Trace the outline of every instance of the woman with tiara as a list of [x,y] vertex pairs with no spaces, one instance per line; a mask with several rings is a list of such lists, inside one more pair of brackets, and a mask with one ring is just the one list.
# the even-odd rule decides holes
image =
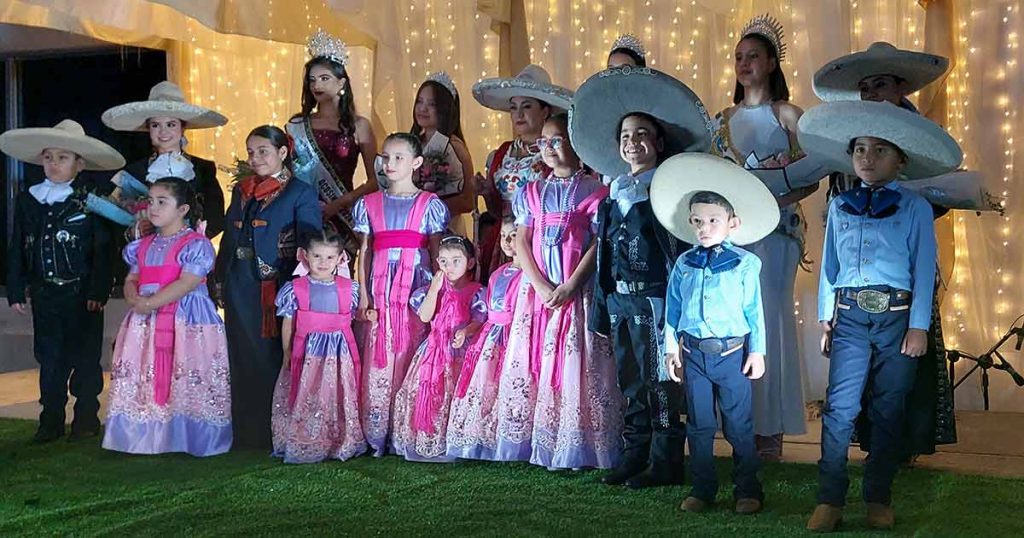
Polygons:
[[[414,176],[416,186],[422,190],[436,194],[447,206],[451,215],[450,230],[465,236],[466,226],[460,216],[469,214],[476,209],[476,187],[474,181],[465,182],[465,178],[473,178],[473,165],[471,156],[465,143],[461,125],[461,100],[453,81],[447,72],[441,71],[430,74],[417,91],[413,112],[414,122],[409,132],[418,137],[422,145],[424,162]],[[377,182],[382,189],[389,185],[379,158],[376,165]]]
[[358,241],[352,230],[351,208],[357,199],[377,189],[376,181],[367,181],[357,188],[354,184],[353,178],[361,156],[366,175],[371,178],[377,145],[370,123],[365,117],[357,115],[351,81],[346,68],[349,58],[347,47],[342,41],[320,30],[308,41],[308,52],[311,58],[305,65],[304,71],[301,112],[292,118],[285,129],[295,142],[294,177],[314,186],[320,197],[325,221],[343,236],[346,251],[352,256],[358,249]]
[[783,434],[805,434],[802,363],[799,353],[794,301],[796,271],[804,257],[804,234],[806,226],[798,202],[817,190],[819,180],[828,173],[823,166],[803,155],[797,143],[797,123],[803,111],[789,102],[789,91],[781,65],[786,51],[781,23],[767,14],[753,18],[743,30],[735,49],[735,67],[736,83],[733,98],[734,105],[722,111],[716,118],[718,124],[711,151],[748,168],[762,179],[777,198],[781,211],[780,226],[767,237],[747,247],[762,260],[761,285],[766,312],[767,360],[765,377],[753,384],[754,423],[759,451],[763,459],[774,461],[781,459]]
[[[165,177],[178,177],[192,184],[198,207],[193,209],[195,214],[206,222],[205,235],[211,239],[223,231],[225,208],[224,194],[216,176],[216,167],[213,162],[190,154],[186,150],[188,142],[185,136],[185,130],[205,129],[223,126],[228,122],[227,118],[213,110],[186,102],[181,88],[170,81],[163,81],[152,87],[147,100],[118,105],[104,112],[101,119],[106,126],[117,131],[136,132],[148,132],[152,150],[149,156],[131,162],[111,180],[117,185],[135,180],[145,186]],[[125,239],[131,241],[154,232],[152,224],[140,213],[135,225],[128,228]]]
[[639,38],[632,34],[622,34],[616,39],[611,48],[607,60],[607,68],[612,68],[625,66],[646,67],[646,53],[643,44]]
[[511,203],[521,187],[546,175],[548,170],[536,145],[545,122],[554,114],[569,109],[573,91],[552,84],[550,75],[541,66],[530,64],[514,77],[485,79],[473,86],[473,97],[482,105],[493,110],[508,112],[512,123],[514,139],[503,143],[488,155],[485,175],[477,175],[478,190],[485,200],[488,212],[481,217],[478,242],[479,248],[480,282],[488,281],[490,272],[507,261],[497,246],[501,222],[504,216],[512,214]]

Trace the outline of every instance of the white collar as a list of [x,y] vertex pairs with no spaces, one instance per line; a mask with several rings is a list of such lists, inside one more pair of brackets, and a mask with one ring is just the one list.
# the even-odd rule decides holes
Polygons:
[[54,182],[47,178],[44,181],[29,188],[29,193],[40,203],[46,205],[50,205],[63,202],[74,192],[71,184],[73,180],[60,183]]

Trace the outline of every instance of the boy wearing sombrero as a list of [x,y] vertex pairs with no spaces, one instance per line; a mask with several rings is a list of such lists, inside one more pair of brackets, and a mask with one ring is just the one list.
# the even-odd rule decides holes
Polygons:
[[801,118],[799,135],[802,148],[832,161],[836,170],[855,174],[862,184],[837,196],[829,205],[819,289],[818,316],[823,328],[822,351],[831,358],[822,429],[818,505],[807,525],[808,530],[831,533],[841,521],[848,488],[847,451],[864,393],[869,393],[870,443],[862,487],[869,527],[892,528],[891,488],[901,454],[906,396],[914,383],[918,357],[926,352],[935,277],[936,251],[932,208],[924,198],[900,185],[898,178],[930,177],[954,170],[963,159],[959,146],[940,126],[916,114],[885,102],[832,102],[814,108]]
[[760,283],[761,259],[736,245],[753,243],[771,233],[779,222],[779,208],[772,194],[755,175],[724,159],[705,154],[684,153],[668,159],[657,170],[651,188],[652,209],[668,231],[683,241],[695,245],[678,259],[669,278],[665,326],[666,368],[672,380],[683,383],[687,407],[687,443],[690,451],[689,466],[693,487],[680,507],[687,512],[703,512],[715,499],[718,488],[713,452],[714,436],[719,427],[715,409],[720,410],[724,436],[733,448],[735,512],[748,515],[762,510],[763,490],[757,475],[760,468],[753,427],[751,381],[764,376],[766,340]]
[[9,243],[7,284],[8,302],[14,310],[23,315],[29,312],[28,289],[31,293],[35,357],[40,366],[40,402],[43,407],[34,442],[53,441],[65,434],[65,408],[70,380],[70,393],[76,397],[71,432],[72,439],[99,434],[98,399],[103,383],[100,363],[103,331],[103,306],[108,298],[111,285],[110,238],[104,223],[84,209],[84,191],[75,187],[75,177],[83,170],[113,170],[122,167],[125,161],[117,151],[99,140],[86,136],[81,126],[72,120],[64,120],[52,128],[30,128],[10,130],[0,135],[0,150],[13,158],[43,167],[46,179],[19,194],[15,202],[14,229]]
[[684,478],[683,453],[685,426],[681,420],[682,392],[679,385],[660,378],[666,290],[669,274],[681,249],[652,213],[649,188],[659,162],[682,151],[705,151],[710,145],[710,121],[699,99],[689,88],[673,77],[651,69],[630,67],[603,71],[591,77],[576,92],[570,112],[572,141],[583,161],[611,178],[609,197],[602,202],[597,212],[597,273],[593,305],[589,322],[590,330],[611,338],[616,359],[618,384],[628,401],[623,432],[624,447],[622,462],[602,479],[605,484],[641,488],[681,484]]

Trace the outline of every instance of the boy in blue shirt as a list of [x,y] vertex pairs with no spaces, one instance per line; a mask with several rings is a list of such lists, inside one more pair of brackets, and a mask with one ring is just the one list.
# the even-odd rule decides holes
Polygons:
[[714,502],[718,487],[713,454],[714,435],[718,428],[715,408],[720,409],[724,434],[733,449],[735,511],[740,514],[754,514],[762,509],[763,493],[757,474],[760,467],[752,421],[751,380],[764,376],[765,330],[759,278],[761,262],[755,255],[734,245],[756,242],[777,227],[780,212],[772,194],[755,176],[726,160],[704,154],[683,154],[668,160],[657,169],[650,192],[654,213],[668,231],[686,243],[697,245],[679,257],[670,275],[666,300],[665,361],[670,379],[683,384],[687,408],[687,443],[690,448],[689,468],[693,486],[680,508],[688,512],[701,512]]
[[819,288],[818,316],[823,329],[822,352],[831,358],[826,403],[823,412],[818,504],[806,527],[811,531],[832,532],[840,524],[848,490],[847,451],[864,393],[868,393],[871,428],[869,452],[864,471],[863,492],[869,527],[892,528],[891,488],[902,451],[903,417],[906,397],[914,382],[918,358],[926,352],[936,266],[936,246],[931,205],[921,196],[898,185],[897,177],[928,177],[952,171],[963,157],[957,144],[938,124],[888,103],[866,102],[836,102],[816,107],[800,120],[800,141],[805,150],[835,160],[838,170],[855,172],[862,185],[838,195],[829,205]]

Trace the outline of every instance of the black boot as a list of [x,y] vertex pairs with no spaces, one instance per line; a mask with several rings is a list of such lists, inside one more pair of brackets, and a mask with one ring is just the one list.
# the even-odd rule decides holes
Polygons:
[[635,475],[626,481],[625,485],[632,489],[642,489],[652,487],[657,487],[679,485],[684,484],[684,474],[681,468],[677,470],[670,469],[663,466],[658,466],[652,465],[640,473]]
[[607,474],[601,479],[604,484],[609,485],[621,485],[626,484],[628,480],[639,473],[643,472],[647,465],[647,462],[642,460],[626,460]]
[[71,425],[71,431],[68,440],[73,441],[99,436],[101,425],[96,413],[91,413],[83,415],[76,412]]
[[646,469],[627,480],[624,485],[633,489],[639,489],[683,484],[685,475],[684,466],[684,451],[685,427],[676,419],[669,428],[657,428],[653,431],[650,456],[651,464]]
[[65,431],[65,415],[63,409],[58,411],[44,409],[40,415],[38,428],[32,439],[33,443],[47,443],[58,439],[64,435]]

